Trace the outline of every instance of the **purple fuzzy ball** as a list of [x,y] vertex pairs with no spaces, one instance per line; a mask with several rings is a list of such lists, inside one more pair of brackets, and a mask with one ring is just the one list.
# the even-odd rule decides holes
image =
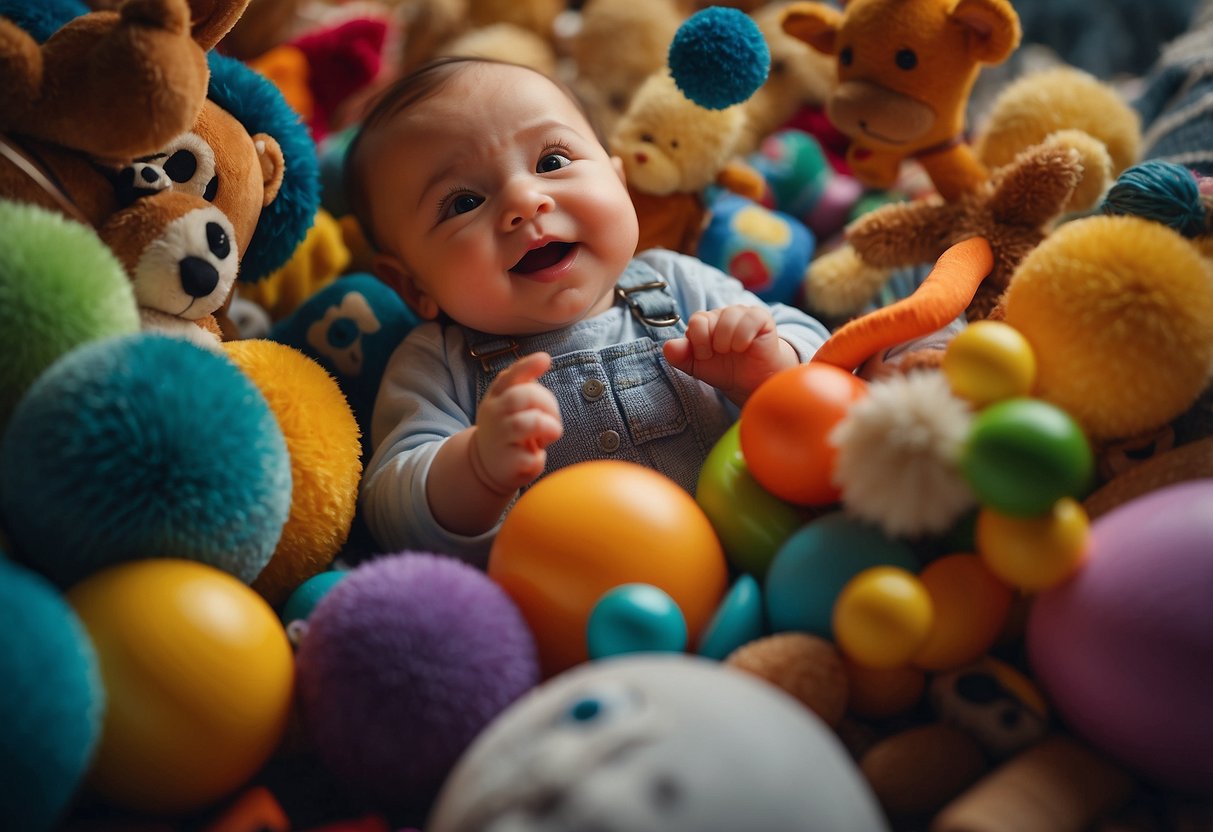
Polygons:
[[428,554],[406,553],[379,558],[356,568],[326,594],[313,611],[297,655],[298,691],[303,722],[320,758],[352,791],[384,808],[414,808],[427,805],[463,751],[495,715],[540,681],[535,640],[510,597],[483,573],[456,559]]

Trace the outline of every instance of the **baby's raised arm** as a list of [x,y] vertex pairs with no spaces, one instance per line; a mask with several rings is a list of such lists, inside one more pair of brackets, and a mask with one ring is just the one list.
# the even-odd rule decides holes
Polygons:
[[519,488],[531,482],[542,473],[546,462],[545,448],[560,437],[563,429],[555,396],[536,381],[550,367],[551,359],[547,353],[534,353],[523,357],[500,373],[494,380],[479,405],[475,425],[451,436],[437,453],[427,483],[427,498],[434,518],[450,532],[472,536],[491,529]]
[[689,319],[685,337],[667,341],[663,347],[665,357],[672,366],[718,389],[737,405],[742,405],[756,387],[774,373],[799,363],[799,357],[795,349],[779,336],[774,318],[767,307],[738,304],[708,311],[695,312]]

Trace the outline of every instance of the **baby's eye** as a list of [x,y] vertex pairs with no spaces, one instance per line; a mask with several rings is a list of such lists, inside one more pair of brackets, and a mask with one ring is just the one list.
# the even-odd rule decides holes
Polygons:
[[445,219],[453,216],[470,212],[480,205],[485,199],[481,196],[469,193],[464,193],[455,195],[447,200],[444,205],[441,212],[441,219]]
[[558,170],[571,164],[571,160],[566,156],[560,153],[548,153],[539,160],[537,167],[537,172],[541,173],[552,172]]

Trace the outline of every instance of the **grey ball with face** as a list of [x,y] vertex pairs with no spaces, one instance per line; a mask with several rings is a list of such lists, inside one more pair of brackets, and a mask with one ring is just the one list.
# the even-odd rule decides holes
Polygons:
[[464,754],[442,789],[426,827],[429,832],[657,832],[790,832],[884,832],[888,827],[871,791],[835,734],[808,709],[765,681],[712,661],[684,654],[633,654],[579,666],[546,682],[499,715]]

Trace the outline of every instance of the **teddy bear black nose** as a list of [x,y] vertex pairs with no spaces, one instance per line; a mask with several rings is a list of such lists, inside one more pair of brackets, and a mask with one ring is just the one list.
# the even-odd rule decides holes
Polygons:
[[192,297],[199,298],[209,295],[217,287],[219,280],[218,271],[209,263],[201,258],[190,256],[184,258],[180,261],[179,268],[181,283],[183,290]]
[[213,222],[208,222],[206,226],[206,232],[208,247],[213,254],[221,260],[226,259],[230,252],[231,248],[230,240],[228,235],[223,227],[217,223]]

